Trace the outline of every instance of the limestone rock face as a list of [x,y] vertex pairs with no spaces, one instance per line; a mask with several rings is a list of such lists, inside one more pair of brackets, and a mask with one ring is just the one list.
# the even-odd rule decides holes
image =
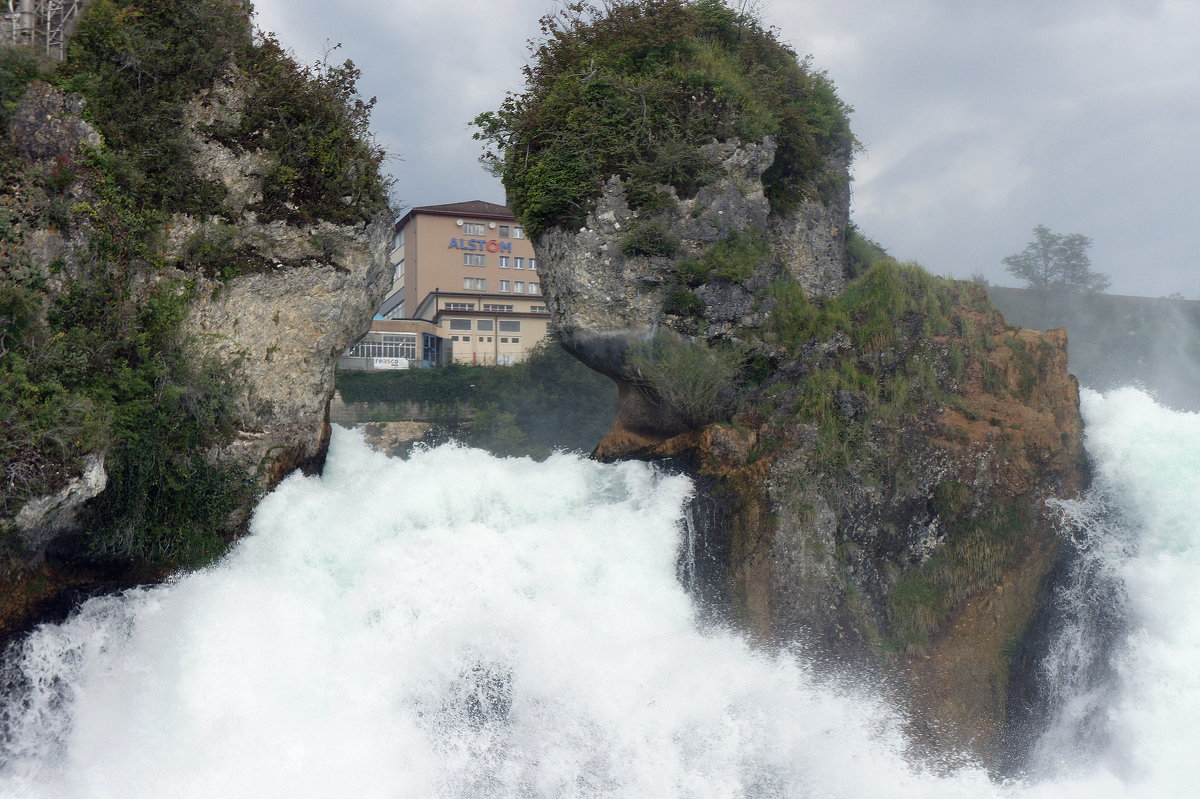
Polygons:
[[[712,341],[727,338],[737,329],[761,324],[768,310],[757,300],[772,282],[789,273],[811,298],[836,294],[847,282],[847,256],[844,244],[849,212],[848,153],[830,161],[826,168],[840,188],[827,198],[811,197],[789,213],[773,215],[763,187],[763,175],[775,158],[775,144],[769,137],[762,143],[730,141],[711,143],[702,153],[715,167],[715,178],[689,198],[680,198],[671,186],[659,190],[670,197],[665,209],[650,212],[631,210],[622,180],[611,176],[582,229],[549,228],[536,239],[541,274],[554,326],[562,343],[586,364],[616,380],[621,391],[617,423],[633,431],[680,433],[680,424],[631,384],[627,358],[630,348],[665,330]],[[718,275],[696,276],[685,285],[680,278],[680,267],[701,258],[715,246],[732,243],[764,253],[734,280]],[[694,313],[685,313],[671,300],[684,292],[692,299]]]
[[[810,198],[792,213],[772,218],[761,178],[774,159],[775,145],[769,137],[764,143],[720,142],[706,146],[704,155],[717,166],[717,177],[690,198],[680,199],[670,187],[662,187],[674,200],[668,210],[650,213],[631,210],[620,178],[610,178],[583,228],[573,231],[551,228],[535,241],[554,324],[558,330],[595,332],[640,331],[664,325],[690,334],[692,325],[663,307],[678,265],[735,233],[764,232],[769,242],[771,257],[755,267],[754,274],[735,284],[728,281],[707,281],[698,293],[705,299],[705,317],[712,325],[706,334],[711,339],[755,317],[752,300],[754,289],[787,271],[793,275],[811,297],[837,293],[846,282],[845,232],[848,219],[849,191],[841,191],[828,202]],[[628,237],[646,223],[662,227],[675,241],[671,255],[647,255],[630,252]],[[846,174],[845,160],[830,165],[830,171]]]
[[[158,285],[177,285],[192,299],[178,331],[177,345],[192,363],[214,365],[233,388],[234,436],[205,455],[216,466],[234,465],[255,478],[261,491],[269,489],[294,469],[319,469],[328,440],[327,405],[333,393],[337,355],[364,333],[389,284],[391,270],[386,258],[392,219],[383,213],[367,224],[339,225],[323,221],[301,226],[261,218],[246,208],[260,196],[262,173],[273,159],[257,151],[235,152],[205,134],[206,125],[236,114],[246,95],[237,75],[189,104],[186,117],[194,144],[196,172],[228,189],[228,202],[210,216],[174,215],[156,243],[156,257],[141,265],[131,264],[126,278],[136,300],[147,298]],[[77,281],[85,281],[96,237],[104,234],[87,212],[74,212],[48,226],[25,196],[37,196],[28,186],[17,186],[9,198],[17,244],[6,244],[2,254],[39,279],[51,297],[69,292]],[[56,491],[26,500],[12,519],[0,519],[0,524],[14,523],[27,556],[35,563],[56,539],[74,534],[75,510],[105,489],[103,451],[88,454],[81,462],[57,464]],[[33,84],[12,127],[13,138],[27,161],[74,153],[81,142],[100,145],[99,136],[77,116],[83,104],[46,85]],[[198,241],[221,253],[237,253],[240,274],[219,274],[190,264]],[[67,199],[82,209],[101,204],[81,182],[65,189]],[[234,527],[250,513],[247,506],[229,521]]]
[[73,155],[82,144],[97,146],[102,142],[99,133],[79,116],[84,104],[81,98],[66,94],[42,81],[34,81],[20,102],[10,125],[13,142],[19,154],[24,158],[35,161]]
[[33,559],[40,559],[47,545],[59,535],[73,529],[77,511],[85,502],[101,493],[107,485],[107,474],[104,469],[104,459],[102,454],[91,454],[85,457],[81,474],[77,477],[70,479],[66,486],[55,493],[32,500],[23,505],[14,520],[15,525]]
[[[311,469],[321,462],[328,437],[327,406],[333,392],[334,369],[338,354],[360,337],[391,278],[385,255],[391,232],[390,220],[380,219],[366,228],[340,228],[325,224],[310,229],[289,227],[281,223],[243,228],[244,234],[267,244],[265,252],[281,266],[275,270],[238,276],[199,294],[184,323],[184,333],[198,357],[216,357],[243,390],[238,399],[239,428],[233,440],[213,456],[237,462],[250,471],[261,470],[270,486],[297,467]],[[336,242],[338,254],[326,260],[314,252],[313,238],[322,237],[322,243]],[[282,263],[300,261],[302,265],[285,267]]]

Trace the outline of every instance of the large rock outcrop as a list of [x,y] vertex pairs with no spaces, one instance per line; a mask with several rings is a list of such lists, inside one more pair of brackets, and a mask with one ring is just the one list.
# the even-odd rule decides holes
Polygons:
[[686,559],[708,604],[772,645],[795,646],[822,669],[876,675],[911,711],[915,744],[934,755],[968,751],[997,763],[1005,741],[1010,660],[1020,648],[1058,550],[1049,500],[1079,492],[1084,480],[1076,381],[1067,373],[1065,335],[1010,329],[976,286],[932,277],[915,265],[898,263],[850,228],[848,163],[855,147],[847,112],[830,82],[753,17],[721,3],[622,0],[545,21],[523,92],[477,120],[517,213],[535,236],[542,279],[559,339],[582,361],[616,380],[620,393],[614,427],[595,451],[598,458],[666,458],[697,477],[701,548]]
[[586,364],[615,380],[620,392],[616,428],[635,436],[677,433],[689,428],[688,422],[646,390],[627,357],[661,333],[675,332],[711,340],[737,338],[741,331],[761,326],[771,309],[760,301],[773,284],[786,276],[814,298],[835,294],[846,285],[848,264],[845,241],[849,204],[846,152],[826,165],[838,188],[827,201],[809,197],[788,215],[772,215],[762,177],[775,158],[776,144],[769,136],[763,143],[727,141],[701,147],[700,158],[712,164],[716,177],[690,197],[680,198],[669,185],[658,188],[672,199],[668,207],[648,214],[630,208],[622,179],[610,176],[584,226],[574,231],[551,227],[536,239],[540,259],[551,267],[542,273],[553,323],[562,344]]
[[[0,207],[0,345],[6,357],[0,385],[7,406],[1,415],[0,578],[0,633],[15,628],[74,587],[157,579],[176,567],[210,559],[241,530],[257,497],[295,469],[319,470],[329,439],[328,409],[337,355],[365,331],[390,279],[387,251],[392,226],[377,168],[381,154],[362,140],[369,104],[354,101],[352,65],[315,72],[294,65],[273,39],[253,40],[247,9],[215,0],[186,4],[163,0],[124,16],[105,4],[81,22],[79,57],[66,71],[96,95],[85,98],[35,80],[5,123],[0,159],[7,186]],[[137,74],[113,68],[107,50],[115,35],[127,36]],[[173,50],[162,38],[208,35],[212,49]],[[120,109],[136,106],[138,85],[152,109],[141,124]],[[264,103],[287,103],[275,113],[264,113]]]

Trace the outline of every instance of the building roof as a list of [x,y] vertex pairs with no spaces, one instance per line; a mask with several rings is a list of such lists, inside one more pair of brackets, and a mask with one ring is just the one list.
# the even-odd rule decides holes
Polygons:
[[398,307],[403,304],[405,293],[403,288],[384,300],[384,301],[377,310],[376,317],[385,317]]
[[472,200],[463,202],[415,207],[409,210],[397,223],[397,229],[406,223],[411,216],[418,213],[453,216],[467,216],[511,220],[515,220],[513,213],[508,207],[480,200]]

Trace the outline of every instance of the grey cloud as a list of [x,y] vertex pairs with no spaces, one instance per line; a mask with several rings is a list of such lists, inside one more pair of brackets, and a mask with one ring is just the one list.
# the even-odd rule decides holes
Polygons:
[[[978,270],[999,283],[1007,280],[999,259],[1022,248],[1035,224],[1091,236],[1093,266],[1112,275],[1115,292],[1200,297],[1200,278],[1189,262],[1200,249],[1194,186],[1200,185],[1200,161],[1195,152],[1200,120],[1200,5],[1174,0],[1022,0],[999,3],[923,0],[884,3],[877,0],[776,0],[762,4],[765,17],[800,54],[813,53],[815,65],[827,70],[854,111],[854,128],[868,150],[856,168],[855,217],[861,228],[902,258],[919,260],[936,273],[966,276]],[[554,5],[550,0],[517,0],[501,4],[471,0],[453,5],[373,0],[335,4],[305,0],[259,0],[259,22],[307,61],[319,57],[325,42],[343,42],[336,56],[352,58],[363,70],[362,91],[380,97],[374,123],[381,141],[405,159],[392,164],[399,198],[416,205],[476,198],[503,202],[502,188],[477,163],[479,149],[466,124],[479,112],[497,106],[506,91],[519,88],[526,40],[537,33],[537,19]]]

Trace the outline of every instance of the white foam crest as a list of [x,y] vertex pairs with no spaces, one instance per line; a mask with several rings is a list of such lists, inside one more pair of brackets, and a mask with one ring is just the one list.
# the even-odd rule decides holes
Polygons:
[[[337,435],[323,479],[291,477],[260,505],[249,536],[221,564],[161,587],[90,602],[65,625],[45,627],[28,641],[22,666],[40,686],[11,726],[0,795],[19,797],[454,797],[612,797],[859,796],[887,788],[892,796],[963,795],[958,787],[906,766],[898,723],[879,701],[820,686],[796,660],[756,653],[737,635],[698,632],[692,603],[675,578],[679,514],[691,483],[638,464],[601,465],[564,454],[541,464],[452,446],[417,452],[406,462],[370,453],[353,434]],[[990,790],[982,772],[961,772],[974,787]]]
[[29,639],[18,668],[30,689],[9,707],[0,796],[30,799],[177,797],[896,797],[1181,797],[1200,780],[1197,770],[1200,617],[1194,525],[1175,503],[1195,507],[1196,420],[1160,409],[1135,392],[1105,396],[1085,395],[1089,437],[1105,501],[1121,504],[1146,534],[1134,558],[1124,549],[1110,558],[1130,584],[1133,630],[1120,655],[1120,697],[1110,709],[1117,742],[1101,759],[1033,783],[995,784],[977,767],[933,775],[907,760],[900,721],[869,688],[821,684],[795,658],[756,651],[735,634],[699,630],[691,601],[675,578],[680,509],[691,488],[687,479],[662,475],[641,464],[602,465],[563,454],[541,464],[448,445],[396,461],[369,451],[354,434],[338,432],[323,478],[291,477],[259,506],[250,535],[217,566],[158,588],[92,601],[65,625],[45,627]]
[[1138,532],[1136,554],[1118,564],[1129,599],[1132,631],[1117,661],[1119,697],[1109,712],[1113,731],[1109,765],[1131,784],[1150,789],[1145,795],[1185,796],[1200,783],[1200,760],[1195,754],[1200,744],[1200,578],[1200,414],[1169,411],[1138,390],[1123,389],[1103,395],[1085,391],[1083,398],[1088,448],[1096,466],[1096,492],[1119,500],[1127,522]]

